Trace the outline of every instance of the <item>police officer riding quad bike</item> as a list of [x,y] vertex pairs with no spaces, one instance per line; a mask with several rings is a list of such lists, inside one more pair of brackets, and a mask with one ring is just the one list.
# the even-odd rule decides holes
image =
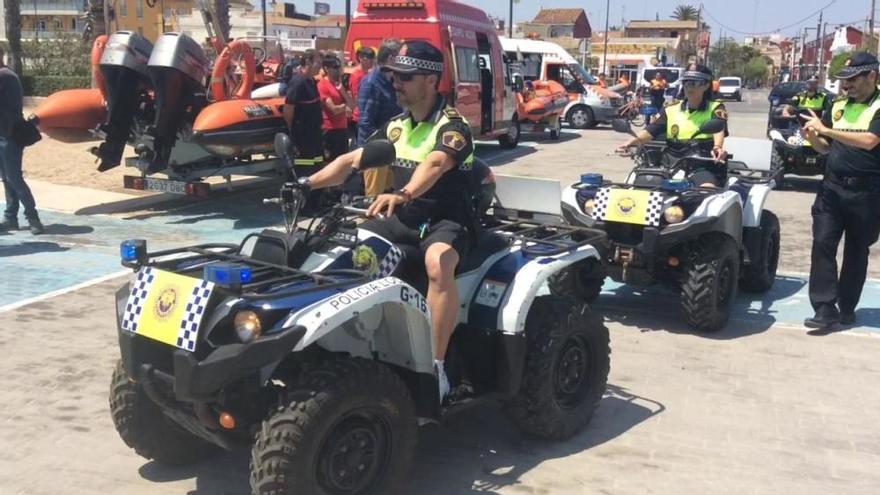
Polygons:
[[[476,245],[461,261],[457,276],[461,311],[445,364],[454,392],[441,404],[433,358],[431,320],[425,294],[426,273],[419,251],[392,244],[356,224],[365,211],[350,205],[333,205],[306,229],[296,225],[305,194],[296,182],[282,185],[279,203],[285,218],[286,231],[267,230],[247,236],[240,244],[209,244],[149,253],[144,240],[124,241],[121,247],[123,264],[134,269],[137,276],[116,294],[121,359],[113,375],[110,400],[113,421],[122,439],[141,456],[168,464],[190,464],[223,449],[251,445],[250,478],[253,493],[389,493],[400,489],[415,452],[418,424],[436,421],[479,400],[493,399],[505,402],[512,420],[526,433],[550,439],[565,439],[587,426],[605,389],[610,362],[609,335],[600,318],[583,304],[558,295],[536,296],[548,277],[572,264],[597,259],[605,234],[590,228],[522,221],[506,221],[485,213]],[[387,140],[370,142],[361,154],[360,169],[393,162],[395,149]],[[289,161],[289,140],[282,134],[276,152]],[[488,205],[476,192],[474,200]]]
[[[607,233],[611,245],[606,258],[607,275],[619,282],[645,285],[659,282],[680,292],[684,320],[698,332],[720,331],[728,321],[738,285],[747,291],[764,292],[772,286],[777,270],[780,234],[778,218],[763,207],[772,185],[770,172],[749,170],[744,163],[728,161],[728,181],[721,187],[697,187],[686,178],[698,164],[715,160],[697,153],[698,143],[692,139],[679,145],[676,152],[668,148],[652,149],[640,144],[631,156],[637,164],[624,183],[613,183],[596,174],[587,174],[563,191],[562,215],[571,224],[602,229]],[[600,265],[585,259],[553,277],[550,283],[552,293],[578,296],[589,301],[597,296],[604,276]],[[712,134],[723,130],[723,120],[708,120],[699,129],[699,134]],[[618,120],[613,123],[615,130],[635,135],[626,120]]]
[[814,77],[806,82],[805,90],[797,94],[771,110],[768,125],[768,136],[773,142],[771,154],[771,168],[776,174],[774,179],[778,190],[783,188],[785,174],[792,174],[804,176],[820,175],[824,174],[826,157],[815,150],[805,138],[801,131],[802,118],[811,117],[811,112],[820,117],[829,105],[830,96],[818,90],[818,78]]

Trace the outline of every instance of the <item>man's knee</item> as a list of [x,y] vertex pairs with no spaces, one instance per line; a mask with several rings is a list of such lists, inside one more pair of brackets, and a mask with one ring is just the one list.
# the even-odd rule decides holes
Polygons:
[[443,243],[435,243],[428,248],[425,254],[425,264],[428,277],[431,283],[441,283],[451,281],[454,277],[454,272],[459,260],[459,255],[451,245]]

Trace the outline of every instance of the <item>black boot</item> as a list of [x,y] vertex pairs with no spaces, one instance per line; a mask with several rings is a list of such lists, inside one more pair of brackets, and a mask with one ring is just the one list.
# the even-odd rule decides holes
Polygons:
[[7,231],[18,230],[19,226],[18,219],[14,217],[5,217],[0,226],[0,231]]
[[34,235],[38,235],[44,233],[44,227],[38,216],[33,216],[35,217],[28,218],[29,228],[30,232]]

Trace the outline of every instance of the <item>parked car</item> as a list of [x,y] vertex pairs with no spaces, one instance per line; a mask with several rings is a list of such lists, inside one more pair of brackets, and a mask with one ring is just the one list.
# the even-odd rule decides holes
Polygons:
[[722,99],[732,99],[742,102],[742,80],[738,77],[721,77],[719,80],[719,86],[717,94],[717,98]]

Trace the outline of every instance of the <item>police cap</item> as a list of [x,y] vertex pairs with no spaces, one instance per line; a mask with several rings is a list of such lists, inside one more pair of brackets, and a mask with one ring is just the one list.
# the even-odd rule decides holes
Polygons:
[[442,52],[430,43],[420,40],[412,40],[403,43],[397,56],[393,57],[388,64],[382,66],[380,70],[409,74],[442,74],[444,69],[443,57]]
[[874,55],[867,52],[858,52],[850,57],[845,63],[845,67],[834,76],[838,79],[848,79],[856,76],[862,73],[878,70],[878,59]]

